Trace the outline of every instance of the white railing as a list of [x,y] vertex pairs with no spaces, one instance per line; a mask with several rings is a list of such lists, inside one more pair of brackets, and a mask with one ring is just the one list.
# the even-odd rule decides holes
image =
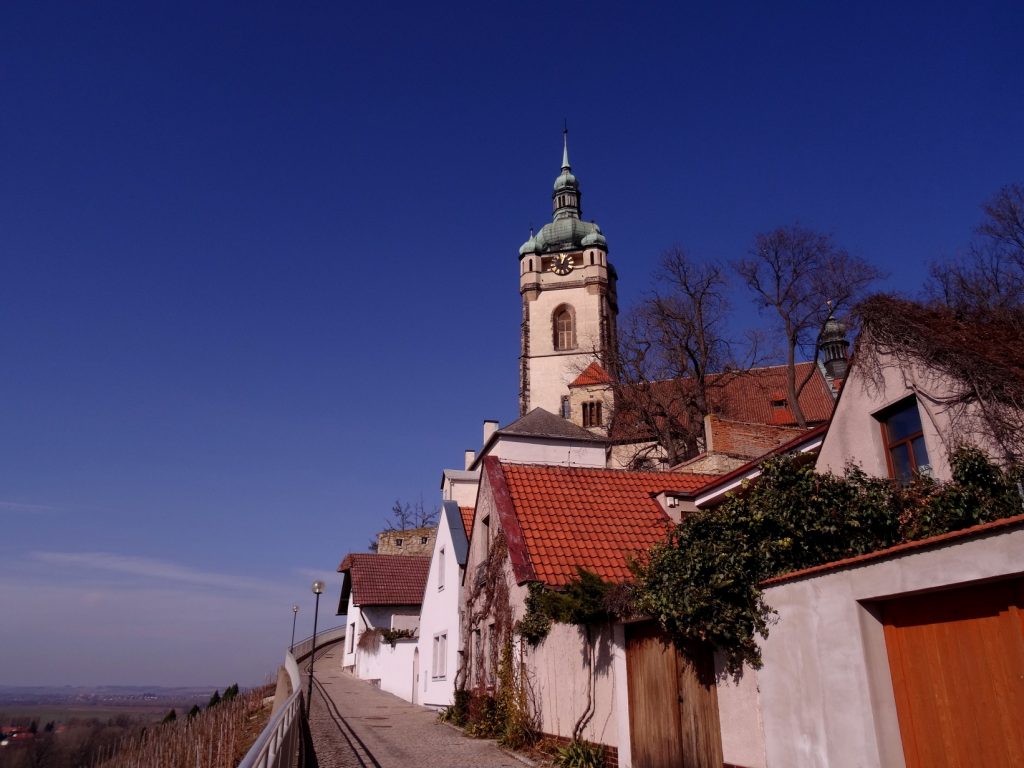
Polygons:
[[276,706],[270,720],[239,764],[238,768],[298,768],[300,756],[300,747],[302,740],[302,719],[304,703],[298,666],[291,653],[286,653],[284,665],[291,691],[284,703],[280,707]]
[[[339,626],[319,631],[316,636],[316,644],[318,653],[321,648],[345,639],[346,625]],[[297,642],[292,649],[291,654],[295,660],[300,661],[304,660],[311,652],[313,637],[311,636]]]
[[[304,723],[304,699],[298,662],[311,654],[314,638],[310,637],[296,644],[285,656],[284,669],[290,691],[282,704],[275,699],[274,710],[268,723],[239,764],[237,768],[298,768],[302,755]],[[316,634],[316,647],[319,652],[322,647],[344,640],[346,627],[340,626]],[[278,697],[283,693],[280,681]]]

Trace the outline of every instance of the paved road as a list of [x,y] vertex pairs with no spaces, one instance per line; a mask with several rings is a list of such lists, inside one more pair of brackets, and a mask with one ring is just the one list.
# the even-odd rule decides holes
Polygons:
[[315,666],[317,686],[314,691],[310,722],[315,751],[321,768],[455,768],[523,768],[522,762],[499,749],[493,741],[469,738],[448,725],[438,722],[436,712],[409,703],[357,679],[341,670],[340,660],[344,644],[338,643],[317,657]]

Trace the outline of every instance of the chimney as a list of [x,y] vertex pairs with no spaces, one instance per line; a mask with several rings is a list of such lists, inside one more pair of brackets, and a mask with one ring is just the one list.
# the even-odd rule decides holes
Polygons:
[[488,442],[498,427],[499,422],[495,420],[485,420],[483,423],[483,445],[486,446]]
[[705,447],[704,445],[705,452],[710,453],[714,450],[714,431],[713,427],[714,421],[712,414],[705,414],[703,425],[704,429]]
[[476,456],[475,451],[471,449],[466,449],[464,452],[464,469],[468,471],[471,467]]

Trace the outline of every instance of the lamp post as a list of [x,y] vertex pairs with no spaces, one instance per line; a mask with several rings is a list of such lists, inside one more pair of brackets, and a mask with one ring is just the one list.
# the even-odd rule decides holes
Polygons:
[[299,607],[297,604],[293,604],[292,608],[293,614],[293,624],[291,638],[290,648],[290,652],[293,652],[294,648],[294,641],[296,626],[297,614],[299,611]]
[[308,699],[307,707],[311,713],[314,665],[316,646],[316,640],[319,599],[324,590],[325,586],[323,581],[317,580],[312,583],[312,590],[316,597],[314,619],[314,624],[312,642],[312,649],[310,657],[309,678],[307,701]]

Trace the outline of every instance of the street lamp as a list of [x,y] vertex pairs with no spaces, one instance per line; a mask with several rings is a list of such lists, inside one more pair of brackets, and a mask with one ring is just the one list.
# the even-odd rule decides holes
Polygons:
[[311,712],[314,664],[316,647],[316,638],[317,630],[318,610],[320,595],[324,592],[325,585],[323,581],[317,580],[312,583],[312,590],[316,597],[314,619],[314,624],[312,642],[312,649],[310,659],[309,676],[308,693],[307,695],[309,711]]
[[296,625],[297,615],[299,611],[299,607],[297,604],[293,604],[292,608],[293,614],[293,625],[291,637],[290,652],[293,652],[294,648],[294,641]]

